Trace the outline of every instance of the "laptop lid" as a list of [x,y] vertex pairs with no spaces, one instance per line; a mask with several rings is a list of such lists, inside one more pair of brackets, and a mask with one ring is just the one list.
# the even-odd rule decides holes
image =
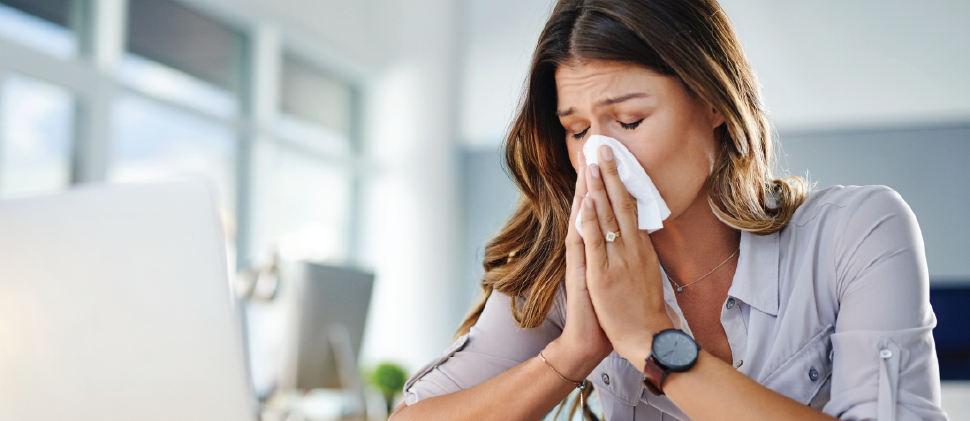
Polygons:
[[229,289],[224,241],[213,196],[205,183],[194,182],[90,187],[51,196],[0,201],[0,420],[33,420],[255,420],[257,411],[248,377],[238,316]]

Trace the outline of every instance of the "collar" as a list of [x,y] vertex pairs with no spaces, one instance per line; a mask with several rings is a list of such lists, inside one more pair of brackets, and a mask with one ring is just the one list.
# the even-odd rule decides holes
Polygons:
[[779,305],[779,233],[768,235],[755,235],[742,230],[740,244],[740,255],[735,275],[728,295],[754,307],[764,313],[777,316]]

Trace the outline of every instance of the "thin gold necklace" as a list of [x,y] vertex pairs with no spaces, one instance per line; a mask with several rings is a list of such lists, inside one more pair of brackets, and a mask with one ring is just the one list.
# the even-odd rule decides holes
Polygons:
[[740,251],[740,247],[720,264],[706,274],[695,280],[682,286],[672,279],[672,278],[669,274],[665,272],[667,279],[677,287],[676,290],[677,293],[682,293],[683,289],[705,278],[714,272],[729,261],[731,259]]

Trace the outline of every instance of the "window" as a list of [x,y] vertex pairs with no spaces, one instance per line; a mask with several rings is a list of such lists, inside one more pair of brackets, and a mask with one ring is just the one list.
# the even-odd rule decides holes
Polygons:
[[0,86],[0,197],[11,197],[56,191],[66,188],[71,180],[71,157],[75,115],[75,102],[73,96],[64,88],[32,78],[11,74],[2,79]]
[[61,0],[0,0],[0,36],[53,55],[60,58],[73,58],[77,56],[78,48],[78,41],[73,28],[73,17],[77,15],[76,8],[81,1]]
[[243,85],[243,63],[246,41],[242,33],[222,23],[168,0],[129,0],[126,53],[122,61],[119,76],[125,83],[156,96],[197,108],[217,115],[230,116],[240,112],[240,95]]
[[154,181],[191,176],[207,178],[217,190],[227,238],[234,239],[239,228],[236,219],[237,178],[236,174],[239,140],[243,134],[237,131],[234,118],[239,116],[244,83],[243,58],[247,40],[241,31],[170,0],[129,0],[127,10],[127,35],[124,53],[118,69],[118,78],[127,89],[113,101],[111,120],[111,144],[107,167],[108,180],[113,182]]
[[[198,9],[194,0],[0,0],[0,198],[63,190],[75,182],[149,182],[191,177],[205,177],[217,189],[228,240],[242,252],[240,265],[247,265],[253,253],[274,245],[287,258],[345,262],[351,260],[359,152],[355,144],[359,95],[356,86],[307,55],[287,53],[275,31],[249,30],[263,24],[257,16],[242,27]],[[243,112],[254,95],[272,95],[279,108],[260,115]],[[90,60],[75,59],[90,52]],[[276,75],[258,74],[269,68]]]
[[109,162],[109,180],[117,182],[147,181],[162,180],[186,176],[199,176],[207,179],[219,190],[221,208],[226,218],[234,214],[235,196],[234,164],[236,141],[236,135],[227,128],[200,117],[158,103],[134,94],[124,94],[115,101],[112,117],[112,145]]
[[256,222],[255,234],[260,245],[277,249],[282,258],[342,262],[353,257],[348,247],[353,224],[353,196],[355,176],[353,170],[353,118],[355,95],[352,85],[330,75],[319,67],[292,54],[286,54],[282,57],[279,95],[280,113],[273,132],[277,138],[261,140],[256,150],[255,187],[258,201],[255,205]]
[[277,128],[279,135],[291,141],[302,143],[324,152],[338,155],[351,153],[352,145],[352,127],[355,96],[350,85],[328,75],[323,71],[309,63],[288,53],[283,58],[281,69],[280,92],[281,113]]
[[255,206],[259,215],[257,232],[264,244],[275,246],[283,258],[341,262],[349,258],[351,254],[347,247],[351,221],[352,193],[352,180],[350,171],[324,159],[316,154],[278,144],[262,142],[257,150],[257,189],[260,199]]

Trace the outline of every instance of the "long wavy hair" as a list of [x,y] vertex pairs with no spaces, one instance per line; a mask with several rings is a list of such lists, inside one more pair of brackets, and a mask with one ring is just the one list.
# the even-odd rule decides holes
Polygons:
[[560,65],[595,60],[631,63],[680,80],[688,93],[713,105],[724,117],[726,122],[715,130],[721,144],[713,170],[706,183],[710,207],[720,220],[732,227],[765,236],[783,229],[805,197],[807,188],[803,180],[794,176],[776,180],[771,174],[773,138],[757,78],[742,49],[731,24],[716,0],[559,0],[541,34],[534,53],[520,108],[505,141],[505,160],[508,171],[522,194],[518,204],[507,223],[485,248],[483,294],[459,328],[458,335],[468,332],[478,319],[492,290],[519,298],[511,300],[511,312],[518,327],[530,329],[543,323],[565,274],[565,241],[576,176],[567,152],[565,131],[555,113],[558,105],[555,72]]

